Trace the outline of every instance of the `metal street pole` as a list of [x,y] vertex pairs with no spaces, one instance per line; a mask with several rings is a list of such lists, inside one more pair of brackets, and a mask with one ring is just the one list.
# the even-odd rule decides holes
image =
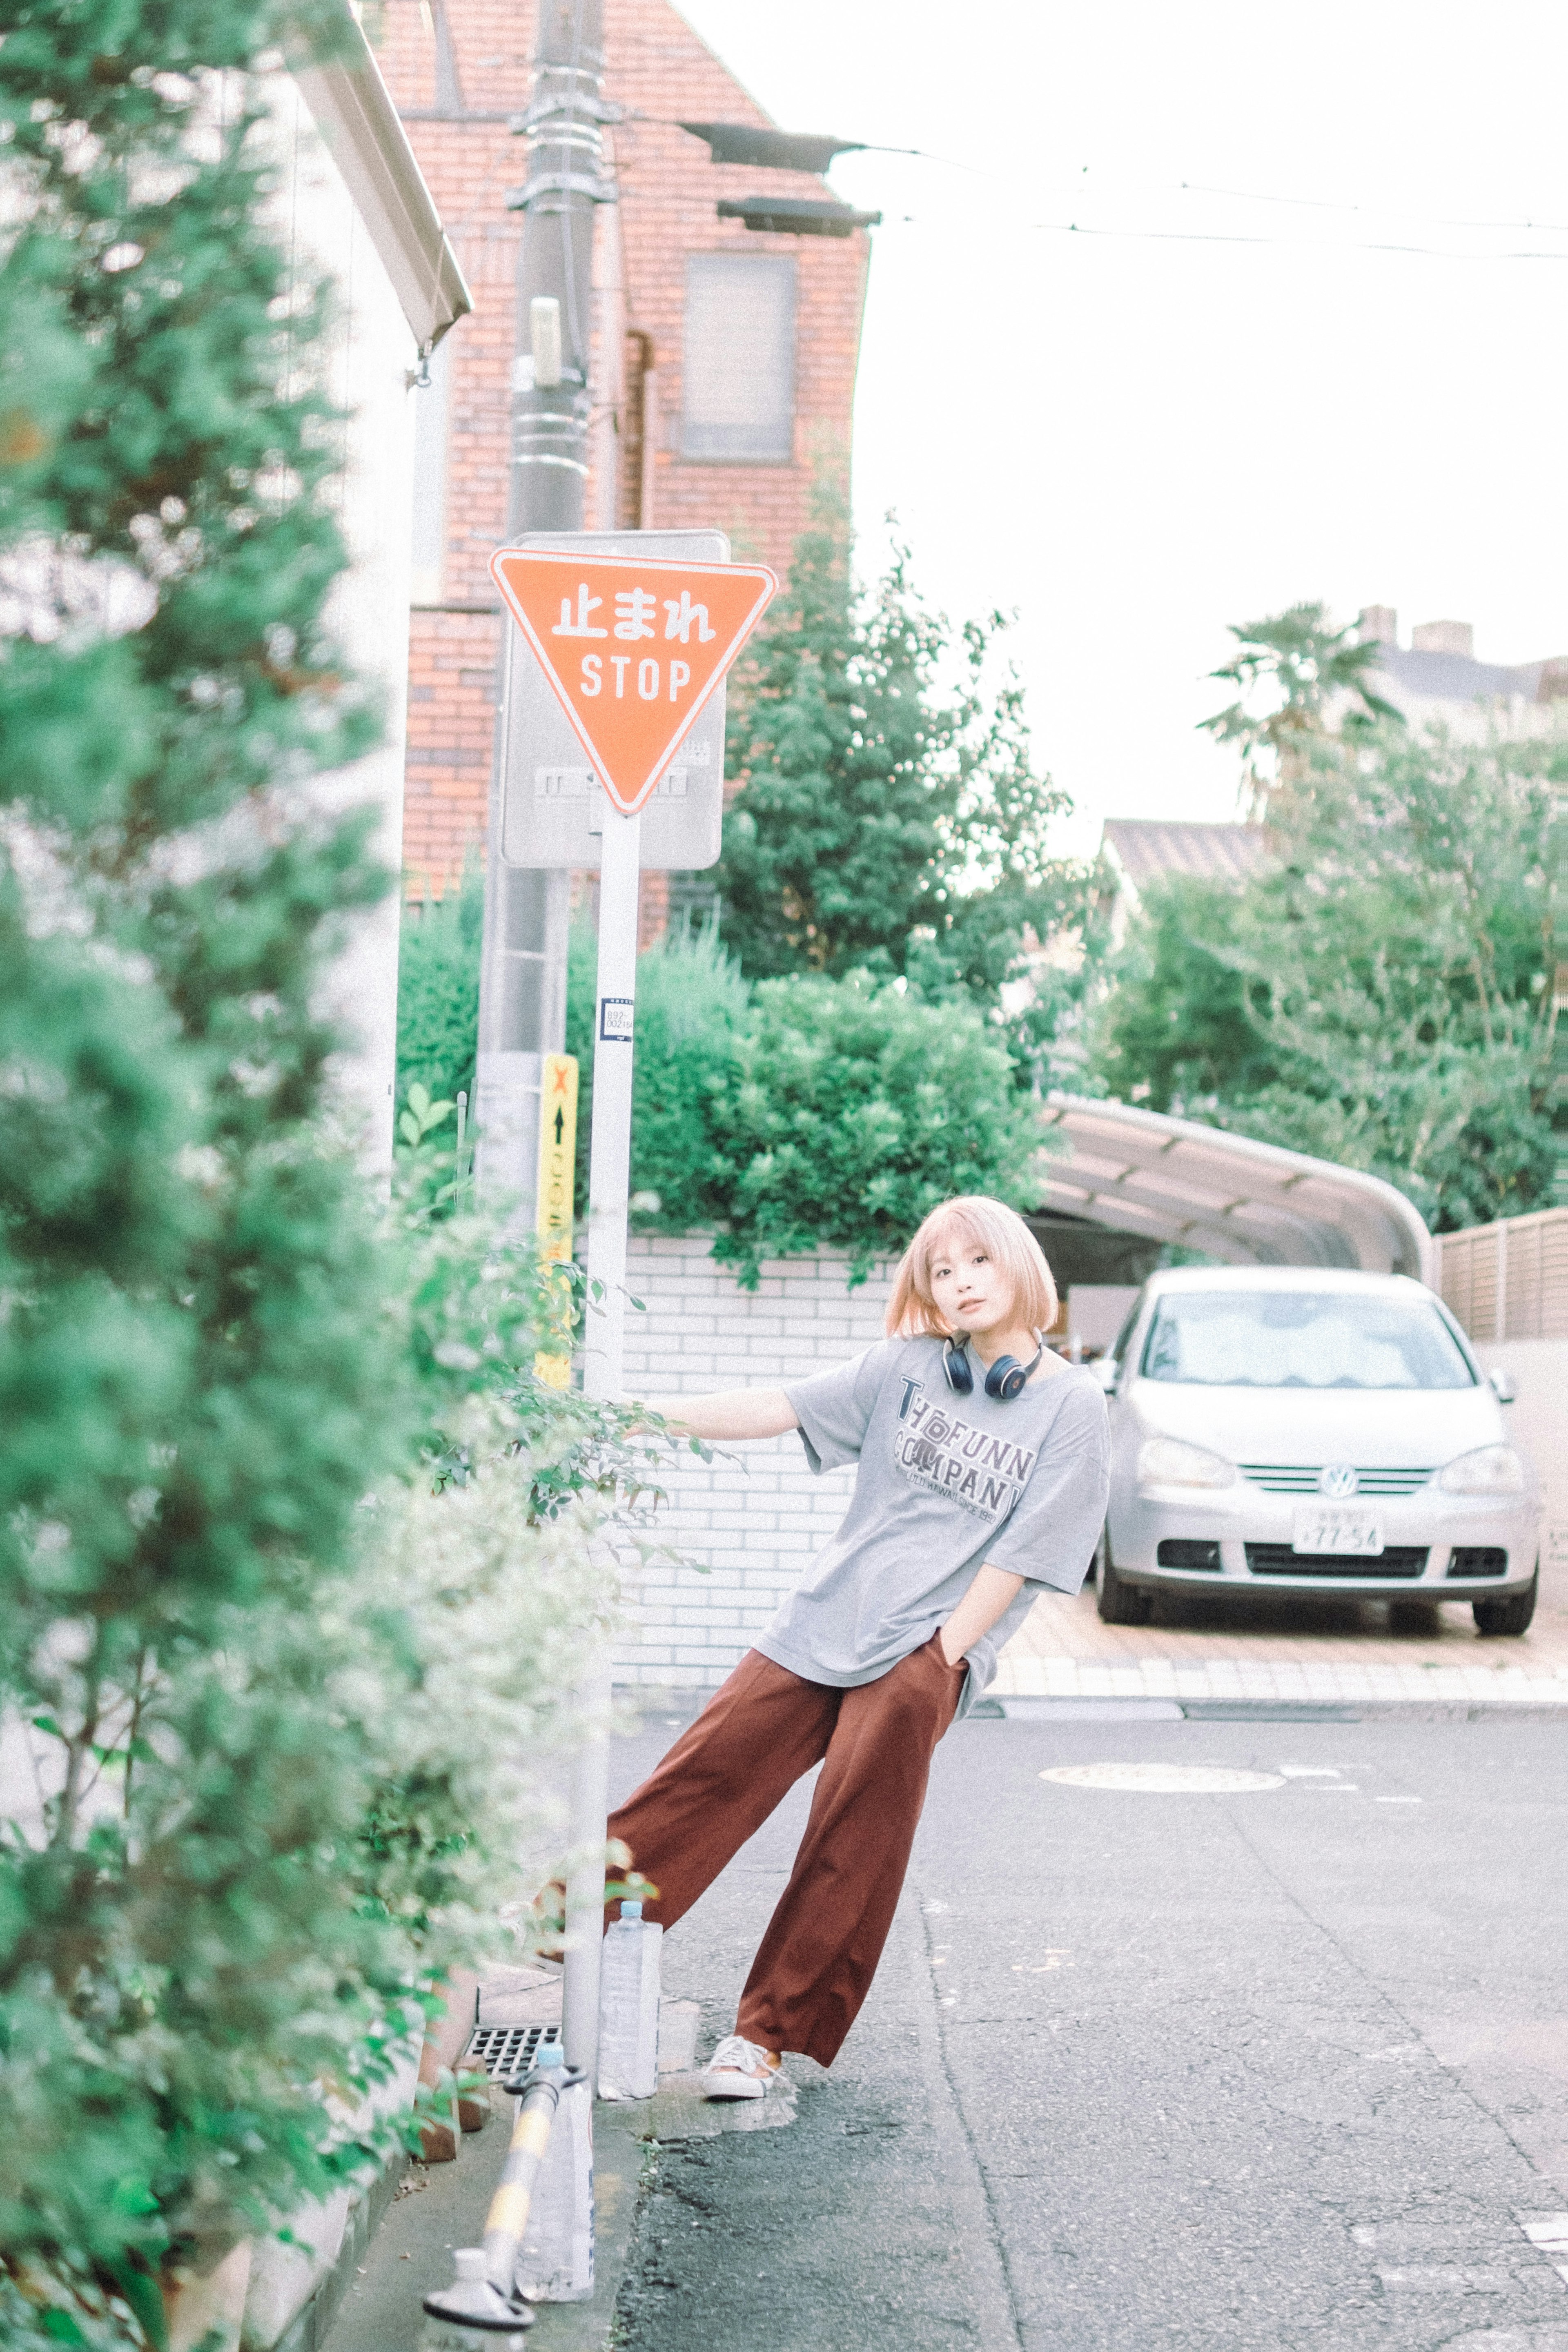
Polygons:
[[[538,534],[533,545],[497,550],[490,570],[542,679],[562,708],[599,779],[600,895],[584,1352],[588,1397],[616,1403],[622,1399],[639,884],[645,804],[658,833],[657,792],[671,765],[778,585],[767,568],[625,551],[616,534]],[[568,1843],[563,2035],[569,2063],[597,2081],[611,1652],[601,1643],[585,1673],[581,1696],[584,1736],[574,1778]],[[661,648],[635,663],[634,690],[626,683],[635,657],[611,650],[616,641],[652,640]],[[543,767],[531,780],[536,789],[570,772]],[[653,621],[662,603],[667,625],[660,639]],[[539,855],[541,839],[528,835],[526,854]],[[571,641],[603,641],[592,651]]]
[[[510,646],[509,755],[529,739],[503,770],[503,817],[517,822],[512,855],[540,859],[578,844],[572,801],[549,785],[579,777],[594,796],[580,802],[584,853],[597,835],[600,888],[584,1341],[584,1388],[589,1398],[616,1402],[622,1398],[639,878],[645,832],[656,864],[688,833],[671,826],[658,799],[662,781],[698,820],[689,837],[701,853],[707,821],[679,756],[700,780],[706,769],[716,820],[723,726],[700,728],[731,664],[777,587],[766,567],[730,564],[721,533],[674,534],[653,553],[638,534],[540,533],[528,544],[496,550],[490,572],[520,629]],[[584,1735],[574,1769],[568,1833],[563,2030],[568,2062],[596,2082],[611,1676],[610,1649],[602,1642],[586,1665],[579,1696]],[[547,696],[571,728],[566,752],[538,758],[549,730],[536,713]],[[637,659],[614,648],[644,638],[658,647]],[[592,772],[575,764],[586,751]],[[664,635],[654,624],[662,604]]]
[[[584,1347],[584,1392],[591,1397],[618,1402],[622,1390],[641,816],[622,814],[605,805],[604,823],[596,988]],[[566,1892],[567,1948],[563,1990],[563,2035],[568,2063],[596,2081],[611,1672],[608,1648],[603,1647],[592,1663],[583,1690],[589,1735],[579,1758],[573,1811],[573,1858]]]
[[[527,138],[527,182],[510,202],[524,215],[517,278],[517,327],[512,391],[508,539],[583,528],[588,467],[590,311],[595,208],[615,195],[603,169],[602,123],[614,113],[601,98],[603,0],[541,0],[530,107],[520,126]],[[504,698],[489,797],[477,1077],[477,1178],[483,1192],[517,1202],[520,1223],[532,1224],[543,1055],[564,1049],[569,873],[507,866],[501,857],[500,728],[505,726]]]

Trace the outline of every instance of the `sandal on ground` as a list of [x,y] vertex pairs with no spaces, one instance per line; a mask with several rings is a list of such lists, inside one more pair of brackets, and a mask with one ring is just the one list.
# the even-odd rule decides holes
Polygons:
[[763,2098],[782,2070],[780,2062],[771,2058],[765,2049],[735,2033],[721,2041],[700,2078],[703,2095],[710,2100],[748,2100]]

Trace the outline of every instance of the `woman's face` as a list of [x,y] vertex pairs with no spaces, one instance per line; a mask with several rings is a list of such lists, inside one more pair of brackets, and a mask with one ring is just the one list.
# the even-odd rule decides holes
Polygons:
[[948,1328],[961,1330],[984,1338],[988,1333],[1006,1328],[1013,1316],[1011,1287],[1004,1272],[981,1244],[964,1240],[932,1255],[930,1279],[931,1297]]

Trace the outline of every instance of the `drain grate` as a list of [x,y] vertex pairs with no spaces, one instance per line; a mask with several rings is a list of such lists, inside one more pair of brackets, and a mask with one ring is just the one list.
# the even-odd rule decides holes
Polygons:
[[494,2080],[505,2082],[526,2074],[537,2063],[541,2044],[561,2042],[561,2028],[555,2024],[477,2026],[461,2061],[466,2067],[487,2073]]

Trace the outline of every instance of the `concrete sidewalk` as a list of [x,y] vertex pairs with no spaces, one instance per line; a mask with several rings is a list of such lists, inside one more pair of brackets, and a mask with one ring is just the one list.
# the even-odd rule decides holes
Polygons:
[[1419,1598],[1394,1604],[1279,1594],[1182,1592],[1156,1596],[1152,1622],[1136,1628],[1108,1625],[1099,1618],[1092,1587],[1076,1596],[1043,1595],[1002,1654],[993,1696],[998,1698],[1289,1701],[1327,1705],[1453,1703],[1568,1706],[1568,1571],[1543,1564],[1539,1605],[1530,1632],[1519,1638],[1480,1637],[1468,1606],[1439,1607]]
[[[906,1890],[877,1985],[877,2000],[830,2076],[804,2058],[788,2061],[793,2095],[757,2105],[710,2106],[678,2081],[647,2104],[596,2107],[596,2291],[592,2304],[543,2306],[529,2337],[531,2352],[600,2352],[637,2341],[661,2312],[689,2347],[822,2346],[824,2315],[834,2314],[840,2343],[894,2342],[910,2352],[979,2347],[981,2352],[1016,2352],[1016,2343],[982,2182],[948,2082],[940,2045],[941,1983],[930,1966],[929,1923],[913,1889]],[[500,2118],[465,2143],[458,2163],[412,2169],[339,2314],[322,2352],[417,2352],[423,2294],[451,2277],[453,2249],[478,2242],[506,2141]],[[664,1995],[700,2004],[700,2053],[732,2029],[736,2000],[760,1931],[786,1878],[810,1799],[805,1783],[664,1945]],[[612,1803],[647,1774],[696,1703],[657,1717],[616,1745]],[[700,2308],[693,2307],[689,2263],[702,2247]]]

